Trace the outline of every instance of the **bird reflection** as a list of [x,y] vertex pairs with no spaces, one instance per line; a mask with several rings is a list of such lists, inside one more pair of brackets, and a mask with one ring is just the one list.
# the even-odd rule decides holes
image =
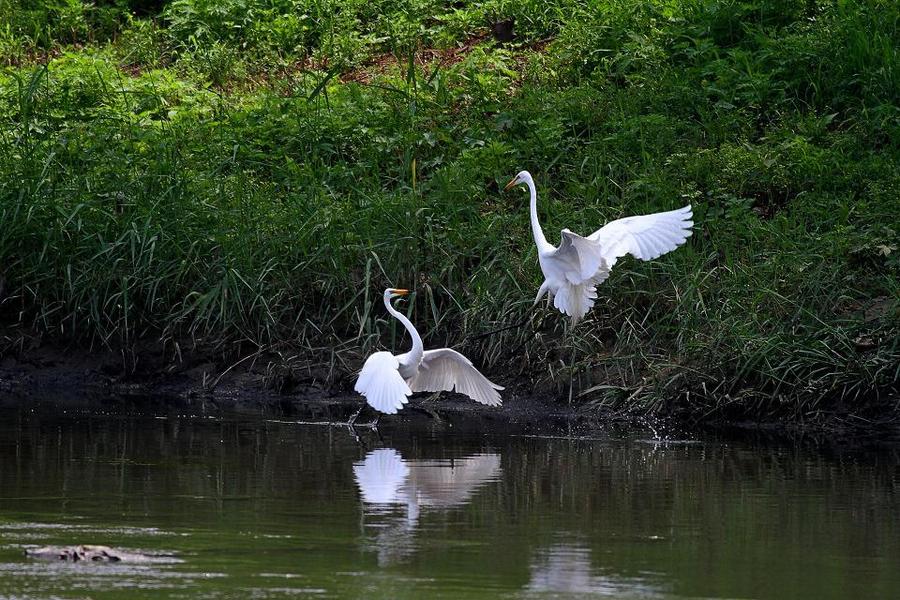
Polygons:
[[[364,460],[353,465],[354,475],[362,497],[365,534],[374,533],[374,540],[366,540],[377,553],[379,565],[384,566],[395,563],[409,556],[415,551],[414,534],[423,508],[445,510],[467,503],[479,487],[498,478],[500,473],[500,455],[491,453],[479,454],[451,460],[435,460],[403,459],[396,449],[382,448],[369,452]],[[399,507],[406,507],[398,514]]]
[[531,563],[531,578],[525,590],[542,596],[546,593],[585,594],[626,598],[652,598],[664,595],[660,587],[643,577],[630,577],[615,575],[604,575],[591,565],[591,549],[578,543],[559,543],[538,551]]

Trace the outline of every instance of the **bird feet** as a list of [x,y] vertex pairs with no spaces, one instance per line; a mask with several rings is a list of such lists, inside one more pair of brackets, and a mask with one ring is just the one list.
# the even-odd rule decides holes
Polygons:
[[365,428],[376,430],[380,419],[380,415],[376,414],[374,420],[369,423],[362,423],[358,424],[355,422],[365,407],[365,405],[363,405],[350,417],[346,423],[346,425],[352,429],[356,427]]
[[366,405],[363,405],[348,419],[347,424],[348,426],[353,427],[357,418],[358,418],[365,406]]
[[430,395],[426,398],[419,403],[421,404],[430,404],[436,401],[440,396],[441,392],[437,391]]

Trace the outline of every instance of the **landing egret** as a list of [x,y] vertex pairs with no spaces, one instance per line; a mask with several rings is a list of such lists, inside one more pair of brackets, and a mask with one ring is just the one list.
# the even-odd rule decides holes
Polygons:
[[596,286],[604,282],[618,259],[628,253],[643,261],[656,258],[677,248],[691,235],[692,210],[690,205],[671,211],[624,218],[612,221],[585,238],[564,228],[559,247],[555,247],[547,241],[538,220],[536,188],[531,174],[523,169],[505,186],[505,190],[524,183],[530,192],[530,217],[533,236],[537,247],[540,266],[545,278],[537,293],[535,306],[545,294],[549,293],[557,309],[571,317],[574,323],[587,314],[597,297]]
[[478,371],[466,357],[452,349],[444,348],[424,351],[422,340],[412,323],[391,305],[391,299],[409,294],[409,290],[389,288],[384,291],[384,303],[387,311],[402,323],[412,338],[412,348],[409,352],[395,356],[391,352],[382,351],[372,354],[363,365],[354,389],[366,398],[368,404],[382,413],[394,414],[408,402],[408,396],[418,391],[456,391],[488,406],[499,406],[501,402],[499,391],[505,389],[493,383]]

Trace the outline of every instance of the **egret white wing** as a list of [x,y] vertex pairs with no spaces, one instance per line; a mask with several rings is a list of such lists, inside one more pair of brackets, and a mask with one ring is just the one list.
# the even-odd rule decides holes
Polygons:
[[688,205],[677,210],[623,218],[611,222],[592,234],[586,239],[598,242],[608,267],[611,268],[619,257],[630,254],[641,260],[647,261],[658,257],[677,248],[692,234],[692,207]]
[[355,391],[363,395],[371,406],[377,410],[387,414],[394,414],[406,404],[412,392],[408,384],[399,373],[399,360],[392,353],[385,351],[373,353],[366,361],[355,384]]
[[419,370],[408,382],[412,391],[456,391],[488,406],[498,406],[502,403],[498,391],[504,388],[493,383],[477,370],[465,356],[449,348],[425,351]]
[[601,244],[594,240],[586,238],[574,233],[567,229],[562,229],[560,246],[546,257],[561,267],[563,277],[574,285],[580,284],[596,276],[600,272],[607,272],[606,259]]

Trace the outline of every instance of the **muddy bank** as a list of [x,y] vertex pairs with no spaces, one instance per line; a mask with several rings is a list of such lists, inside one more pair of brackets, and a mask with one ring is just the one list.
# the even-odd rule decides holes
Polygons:
[[[353,378],[327,383],[328,375],[311,371],[307,377],[277,374],[277,357],[255,356],[253,360],[216,361],[211,353],[197,353],[174,362],[149,348],[127,369],[122,355],[111,352],[91,352],[41,346],[22,356],[8,355],[0,360],[0,406],[39,401],[51,401],[63,409],[166,412],[179,411],[212,415],[227,412],[261,413],[269,417],[318,422],[344,422],[362,405],[363,398],[352,391]],[[382,418],[398,424],[414,421],[458,422],[490,432],[509,429],[588,433],[613,426],[639,426],[662,438],[706,432],[744,437],[748,435],[778,438],[807,438],[840,443],[878,442],[900,438],[900,425],[893,420],[878,421],[851,415],[830,415],[818,420],[796,421],[701,419],[689,411],[662,416],[604,410],[582,404],[569,405],[566,398],[558,398],[551,392],[532,389],[530,382],[503,381],[506,387],[501,408],[486,407],[454,393],[416,394],[400,414]],[[368,423],[378,415],[366,406],[357,423]]]
[[[272,416],[327,421],[345,421],[363,404],[363,398],[352,391],[352,380],[340,380],[330,385],[314,373],[308,378],[279,379],[271,375],[271,362],[262,357],[255,361],[233,362],[225,366],[207,357],[196,357],[176,363],[167,362],[149,352],[143,356],[140,368],[123,370],[121,357],[111,353],[76,352],[53,348],[41,348],[28,353],[27,358],[7,356],[0,363],[0,404],[51,398],[67,406],[109,408],[138,406],[147,410],[165,410],[263,412]],[[401,414],[389,418],[402,420],[421,416],[438,420],[450,415],[476,417],[487,423],[579,425],[591,428],[615,416],[603,415],[531,392],[522,386],[510,385],[504,393],[504,404],[500,409],[483,406],[457,394],[445,393],[434,395],[423,393],[415,395]],[[360,423],[372,420],[377,414],[367,406],[359,418]],[[614,420],[627,420],[623,414]]]

